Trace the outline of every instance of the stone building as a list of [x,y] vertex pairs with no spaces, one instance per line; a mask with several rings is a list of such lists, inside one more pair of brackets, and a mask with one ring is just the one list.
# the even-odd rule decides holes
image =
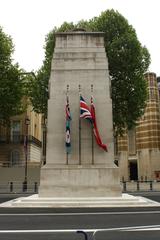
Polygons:
[[42,116],[39,114],[37,114],[33,111],[31,106],[28,106],[27,110],[23,114],[15,116],[11,118],[10,127],[8,127],[0,126],[0,167],[6,167],[10,168],[15,167],[21,167],[25,166],[26,156],[25,148],[24,144],[26,135],[28,137],[27,146],[28,146],[27,151],[27,159],[28,167],[32,165],[37,166],[41,165],[40,164],[41,158],[41,126]]
[[160,95],[160,77],[157,77],[157,81],[158,85],[159,97]]
[[144,114],[138,122],[136,128],[128,131],[123,137],[119,137],[117,141],[117,151],[115,155],[115,159],[118,163],[120,170],[121,180],[139,180],[143,181],[152,180],[160,180],[160,104],[158,87],[156,75],[155,73],[146,73],[145,78],[148,84],[148,99],[146,104],[146,108]]

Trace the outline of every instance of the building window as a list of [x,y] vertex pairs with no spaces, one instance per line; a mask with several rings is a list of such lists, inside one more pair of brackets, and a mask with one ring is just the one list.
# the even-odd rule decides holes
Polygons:
[[151,88],[150,91],[150,99],[155,99],[155,92],[153,88]]
[[12,151],[11,152],[11,166],[19,165],[20,161],[20,154],[18,150],[14,150]]
[[114,160],[115,165],[118,166],[119,166],[119,164],[118,160]]
[[160,82],[158,82],[158,86],[159,98],[160,96]]
[[34,137],[37,138],[38,138],[37,133],[37,125],[35,123],[34,128]]
[[20,141],[20,121],[12,121],[11,128],[11,139],[13,143],[19,143]]
[[150,80],[150,86],[153,87],[154,85],[154,79],[152,77]]
[[160,171],[155,171],[155,178],[158,182],[160,179]]

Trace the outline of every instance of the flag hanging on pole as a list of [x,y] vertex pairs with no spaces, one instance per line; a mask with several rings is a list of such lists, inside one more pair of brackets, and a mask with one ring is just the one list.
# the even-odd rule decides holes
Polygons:
[[107,152],[108,151],[107,146],[108,145],[103,144],[98,130],[96,121],[95,108],[93,102],[93,98],[91,98],[91,108],[89,107],[82,96],[80,96],[80,118],[86,119],[89,120],[92,125],[93,129],[93,132],[97,143],[103,150]]
[[68,96],[67,95],[66,110],[66,151],[68,155],[71,151],[71,144],[70,129],[70,124],[71,120],[72,120],[70,111],[69,102]]
[[80,95],[80,118],[91,120],[89,121],[92,122],[92,117],[91,112],[89,107],[86,103],[83,97]]
[[102,141],[97,127],[96,116],[95,111],[95,107],[93,103],[93,99],[91,96],[91,114],[92,118],[93,130],[95,138],[97,143],[104,151],[108,152],[107,145],[102,143]]

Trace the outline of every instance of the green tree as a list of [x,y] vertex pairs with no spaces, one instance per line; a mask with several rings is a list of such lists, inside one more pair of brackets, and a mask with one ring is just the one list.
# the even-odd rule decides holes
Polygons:
[[14,50],[14,49],[11,37],[10,37],[4,33],[1,27],[0,28],[0,124],[8,124],[9,122],[10,117],[18,114],[22,112],[22,102],[23,90],[23,86],[22,82],[20,78],[20,72],[19,68],[17,64],[13,65],[11,56]]
[[[72,30],[77,27],[80,28],[85,28],[89,31],[100,31],[104,32],[105,47],[109,63],[109,71],[112,84],[113,115],[114,129],[116,134],[122,134],[125,128],[131,129],[135,125],[137,120],[142,114],[144,110],[147,97],[146,83],[144,77],[144,73],[146,72],[150,62],[150,56],[146,47],[141,46],[134,29],[122,15],[116,11],[112,10],[109,10],[102,13],[99,17],[95,17],[88,21],[81,20],[78,24],[68,23],[65,22],[59,29],[55,29],[47,35],[45,49],[45,59],[42,67],[38,73],[38,82],[37,80],[38,91],[41,98],[39,101],[37,97],[37,102],[38,102],[42,101],[42,96],[46,96],[49,77],[51,69],[51,61],[55,44],[55,33],[58,31],[62,31]],[[47,111],[47,99],[45,98],[46,101],[42,109],[40,105],[38,111],[41,112]],[[35,104],[36,100],[32,100],[34,106]],[[42,80],[43,84],[40,83]]]
[[45,41],[45,59],[42,66],[38,71],[36,74],[36,77],[34,77],[30,78],[29,85],[29,93],[31,104],[32,102],[33,109],[35,112],[44,114],[45,117],[47,117],[47,111],[48,91],[48,83],[50,75],[52,58],[55,45],[55,36],[56,28],[47,34]]
[[114,129],[116,133],[121,134],[125,128],[131,129],[135,125],[137,120],[143,113],[145,106],[147,97],[147,93],[146,82],[144,78],[144,74],[147,70],[150,63],[150,56],[148,50],[140,44],[135,31],[131,25],[129,25],[127,20],[119,13],[113,10],[109,10],[104,12],[97,18],[93,18],[90,22],[91,29],[95,31],[100,31],[104,32],[105,46],[107,54],[109,65],[109,71],[111,79],[112,85],[113,114]]
[[47,34],[47,35],[45,39],[45,47],[44,45],[45,53],[45,59],[42,66],[38,71],[36,75],[36,78],[32,78],[30,82],[30,99],[33,106],[35,112],[44,114],[45,117],[47,117],[47,111],[48,91],[48,85],[51,69],[51,65],[55,44],[55,33],[58,32],[66,32],[64,31],[72,30],[74,27],[73,23],[69,23],[65,22],[59,27],[61,28],[55,28]]

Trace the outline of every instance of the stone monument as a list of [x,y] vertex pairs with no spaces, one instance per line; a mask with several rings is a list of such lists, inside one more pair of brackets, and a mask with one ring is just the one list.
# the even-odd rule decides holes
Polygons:
[[[119,207],[160,206],[157,202],[138,196],[137,197],[121,193],[118,169],[114,164],[113,138],[112,119],[112,102],[110,96],[110,85],[108,67],[108,63],[104,47],[103,33],[99,32],[93,32],[75,31],[77,32],[56,33],[56,44],[53,56],[52,66],[50,80],[50,97],[48,103],[47,151],[46,165],[41,170],[41,174],[39,194],[35,194],[28,197],[22,197],[0,204],[0,207],[62,207]],[[80,119],[80,95],[84,97],[88,105],[92,94],[96,110],[97,122],[102,140],[108,145],[108,152],[103,151],[96,143],[93,137],[91,123],[86,119]],[[68,98],[72,116],[71,131],[71,151],[68,155],[65,148],[66,116],[65,112],[66,98]]]
[[[51,74],[49,83],[50,95],[48,102],[47,146],[46,165],[41,170],[41,174],[39,194],[40,198],[46,197],[57,198],[95,198],[121,196],[121,192],[119,176],[119,171],[114,162],[113,124],[112,119],[112,101],[110,95],[110,81],[109,76],[108,63],[104,46],[104,36],[102,32],[87,32],[80,30],[70,32],[56,33],[56,42],[53,56]],[[97,122],[100,134],[104,142],[108,147],[108,152],[103,151],[96,143],[93,139],[91,124],[85,119],[81,119],[81,127],[79,122],[80,110],[79,106],[80,102],[79,97],[80,93],[84,98],[89,106],[90,100],[92,94],[96,110]],[[71,128],[71,152],[66,155],[65,142],[65,114],[66,94],[68,95],[71,115],[72,115]]]

